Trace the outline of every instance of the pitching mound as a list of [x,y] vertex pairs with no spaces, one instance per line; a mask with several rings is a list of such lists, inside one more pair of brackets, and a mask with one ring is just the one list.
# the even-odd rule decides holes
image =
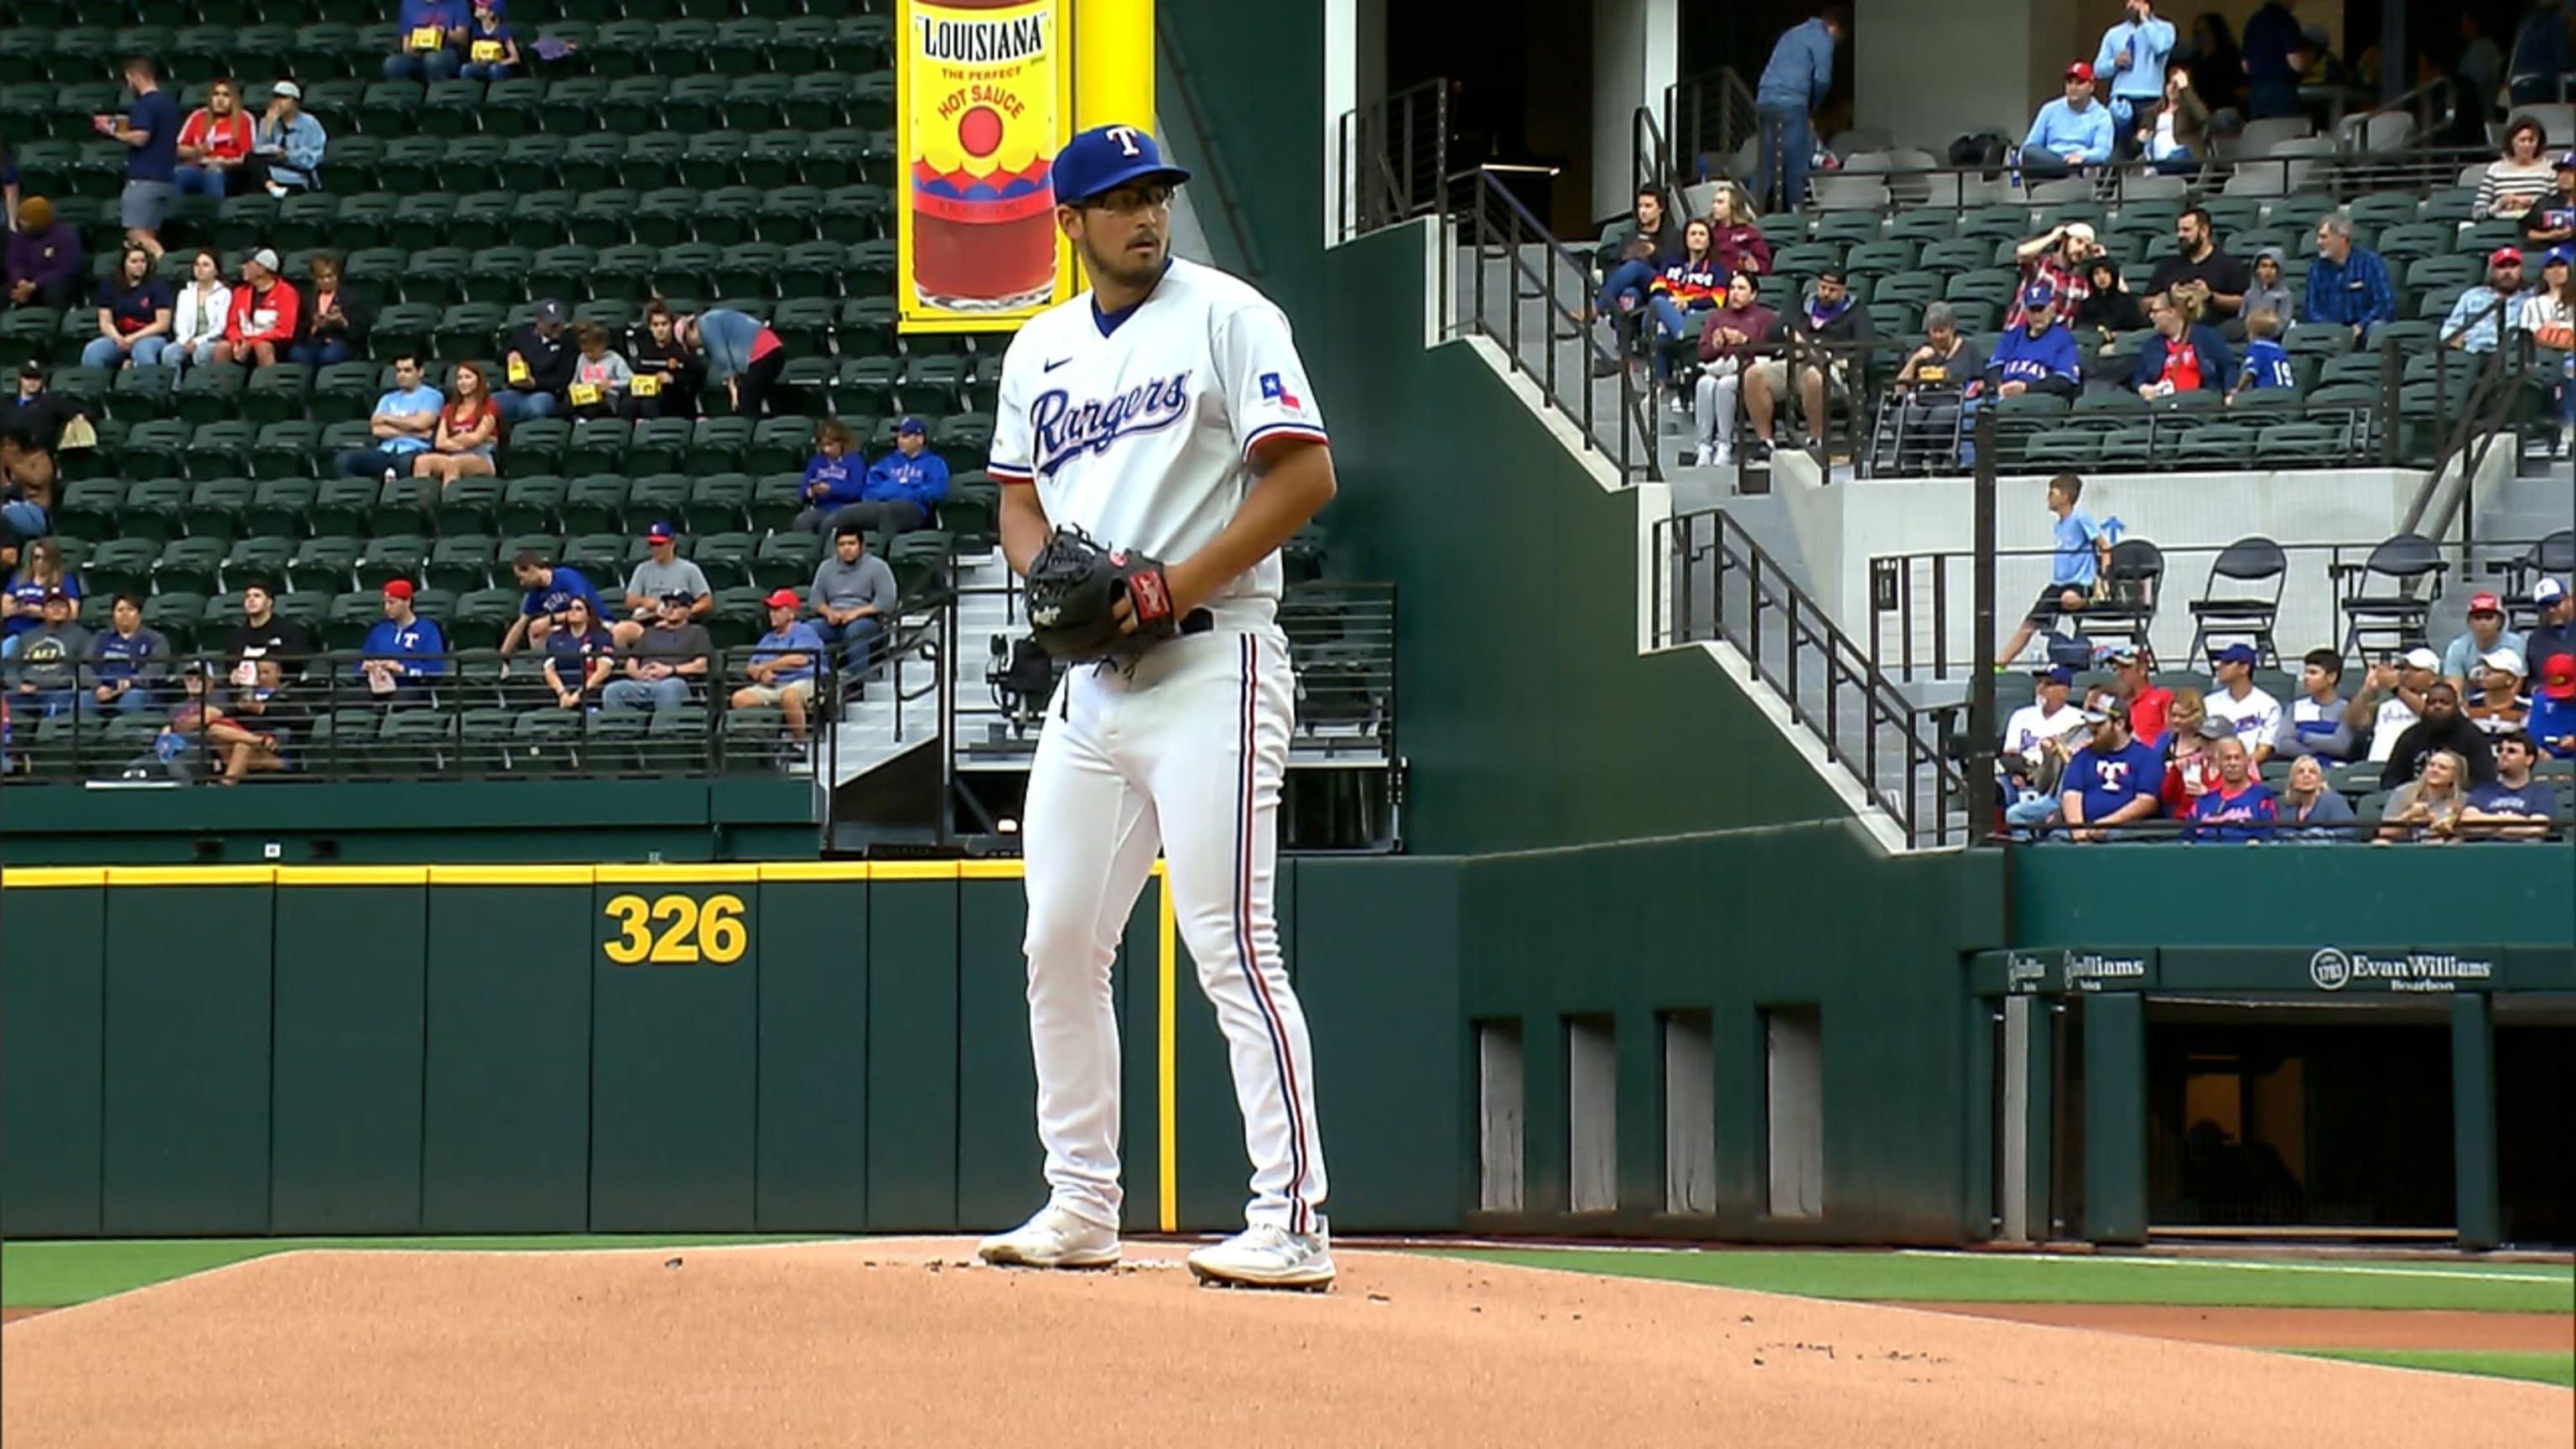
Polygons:
[[460,1444],[954,1446],[1293,1443],[1301,1446],[1694,1443],[1991,1448],[1997,1442],[2204,1449],[2217,1444],[2562,1445],[2576,1443],[2570,1393],[2540,1386],[2422,1374],[2075,1330],[1388,1254],[1344,1253],[1342,1285],[1328,1296],[1196,1289],[1171,1248],[1132,1249],[1129,1268],[1081,1276],[963,1267],[967,1244],[921,1240],[641,1253],[295,1252],[15,1323],[0,1333],[0,1438],[16,1449],[54,1445],[451,1447]]

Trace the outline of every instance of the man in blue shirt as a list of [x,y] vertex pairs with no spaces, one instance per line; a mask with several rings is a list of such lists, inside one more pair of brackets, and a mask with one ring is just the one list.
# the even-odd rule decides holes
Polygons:
[[2371,328],[2396,319],[2396,295],[2385,264],[2377,254],[2353,243],[2350,224],[2338,211],[2320,218],[2316,228],[2318,254],[2311,268],[2306,297],[2304,322],[2337,324],[2349,328],[2357,344],[2367,344]]
[[2115,701],[2085,714],[2092,731],[2090,741],[2070,759],[2061,781],[2060,818],[2069,828],[2068,839],[2096,843],[2115,838],[2111,828],[2154,816],[2161,807],[2160,793],[2165,771],[2159,753],[2130,735],[2126,707]]
[[744,673],[749,682],[732,693],[731,702],[735,708],[774,706],[782,711],[790,737],[800,745],[807,735],[807,708],[815,683],[819,664],[828,647],[814,627],[797,618],[801,602],[794,588],[780,588],[767,598],[771,629],[753,645]]
[[157,261],[164,250],[156,234],[176,196],[177,139],[183,122],[175,100],[160,87],[161,73],[157,60],[139,55],[125,62],[124,79],[137,98],[124,119],[100,114],[92,119],[98,132],[129,146],[120,218],[127,239],[145,247]]
[[2298,22],[2285,0],[2268,0],[2246,21],[2241,49],[2248,86],[2248,114],[2250,119],[2291,117],[2299,114],[2299,68],[2294,56],[2307,44]]
[[394,51],[386,56],[381,71],[387,81],[411,80],[432,83],[456,78],[462,61],[458,48],[464,44],[467,9],[464,0],[403,0],[398,9]]
[[446,647],[439,625],[414,613],[414,587],[408,580],[396,578],[383,585],[384,619],[373,626],[363,642],[361,659],[355,667],[377,702],[388,704],[416,703],[429,680],[444,674]]
[[2095,70],[2089,63],[2077,62],[2065,71],[2065,94],[2041,106],[2022,148],[2020,164],[2024,177],[2039,179],[2063,178],[2082,168],[2106,163],[2112,159],[2115,127],[2109,109],[2094,99]]
[[2467,288],[2456,300],[2440,331],[2442,345],[2476,355],[2490,355],[2497,352],[2502,331],[2521,328],[2524,257],[2518,248],[2506,246],[2491,253],[2487,282]]
[[2531,778],[2540,753],[2532,738],[2520,728],[2499,733],[2493,740],[2496,780],[2470,789],[2464,821],[2478,828],[2462,832],[2470,838],[2537,838],[2545,835],[2560,812],[2560,802],[2554,787]]
[[2036,391],[2072,399],[2081,391],[2081,359],[2071,331],[2059,323],[2056,293],[2046,286],[2035,286],[2023,292],[2023,325],[2001,333],[1984,373],[1998,399]]
[[1812,115],[1831,87],[1836,43],[1850,31],[1849,7],[1836,3],[1782,35],[1758,81],[1755,98],[1759,131],[1755,201],[1758,206],[1773,206],[1773,184],[1779,180],[1778,209],[1795,212],[1803,208],[1806,183],[1814,148]]
[[2517,29],[2508,66],[2508,84],[2512,104],[2518,107],[2558,102],[2567,99],[2561,87],[2569,71],[2576,70],[2576,60],[2572,60],[2569,31],[2561,0],[2535,0]]
[[148,712],[155,707],[155,689],[165,681],[171,657],[171,648],[165,636],[142,625],[142,604],[133,593],[116,594],[112,608],[113,627],[92,637],[89,649],[89,666],[83,683],[88,687],[80,702],[82,711],[94,714],[112,712],[124,717]]
[[2039,630],[2053,626],[2060,616],[2080,612],[2089,602],[2099,570],[2109,563],[2110,536],[2105,527],[2077,509],[2083,487],[2081,478],[2071,472],[2059,475],[2048,484],[2047,507],[2056,519],[2052,527],[2053,556],[2051,581],[1997,657],[1998,667],[2009,667]]
[[921,418],[907,415],[897,426],[897,448],[869,467],[859,501],[836,511],[829,520],[834,530],[853,524],[889,536],[925,526],[934,510],[947,496],[950,474],[945,460],[926,450],[926,426]]
[[394,358],[395,387],[380,396],[369,425],[376,441],[373,447],[347,450],[339,455],[336,466],[343,475],[353,477],[410,476],[412,456],[430,447],[445,400],[437,388],[426,383],[423,365],[416,353],[404,352]]
[[2123,156],[2135,156],[2141,149],[2136,133],[2152,129],[2154,117],[2161,104],[2168,62],[2177,40],[2175,24],[2154,14],[2152,0],[2126,0],[2124,21],[2107,28],[2092,68],[2105,91]]
[[272,87],[270,103],[261,117],[254,123],[252,151],[243,168],[248,179],[258,180],[274,197],[315,189],[327,145],[327,135],[319,122],[301,109],[301,88],[294,81],[280,80]]
[[612,617],[592,584],[576,569],[550,564],[534,550],[522,550],[513,559],[514,580],[525,592],[521,617],[515,621],[499,647],[504,656],[514,653],[522,643],[541,649],[557,618],[578,598],[586,603],[594,622]]

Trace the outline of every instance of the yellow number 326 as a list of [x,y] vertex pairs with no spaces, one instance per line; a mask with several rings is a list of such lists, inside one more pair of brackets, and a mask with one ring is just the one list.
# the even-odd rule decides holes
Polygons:
[[688,895],[664,895],[650,900],[632,893],[615,896],[606,902],[603,913],[616,922],[620,934],[604,943],[605,956],[614,964],[731,964],[741,958],[748,943],[743,900],[729,893],[712,894],[702,902]]

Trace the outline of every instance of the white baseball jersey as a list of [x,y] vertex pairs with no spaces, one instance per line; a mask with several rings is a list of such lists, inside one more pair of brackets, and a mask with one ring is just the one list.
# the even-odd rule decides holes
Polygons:
[[[1120,314],[1102,314],[1089,290],[1025,323],[1006,352],[989,474],[1003,484],[1034,485],[1050,522],[1079,526],[1104,546],[1132,548],[1169,563],[1187,557],[1219,536],[1254,481],[1248,459],[1255,445],[1276,435],[1328,440],[1283,312],[1251,287],[1222,272],[1176,258],[1148,298]],[[1211,605],[1220,628],[1258,627],[1273,619],[1284,578],[1275,552],[1235,580]]]

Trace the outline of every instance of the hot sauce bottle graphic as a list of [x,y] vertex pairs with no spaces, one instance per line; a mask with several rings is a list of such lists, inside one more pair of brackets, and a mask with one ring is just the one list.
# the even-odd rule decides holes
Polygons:
[[1058,137],[1060,0],[917,0],[911,8],[906,60],[912,135],[908,190],[913,243],[909,287],[927,307],[964,312],[1000,312],[1044,304],[1054,290],[1058,254],[1050,170]]

